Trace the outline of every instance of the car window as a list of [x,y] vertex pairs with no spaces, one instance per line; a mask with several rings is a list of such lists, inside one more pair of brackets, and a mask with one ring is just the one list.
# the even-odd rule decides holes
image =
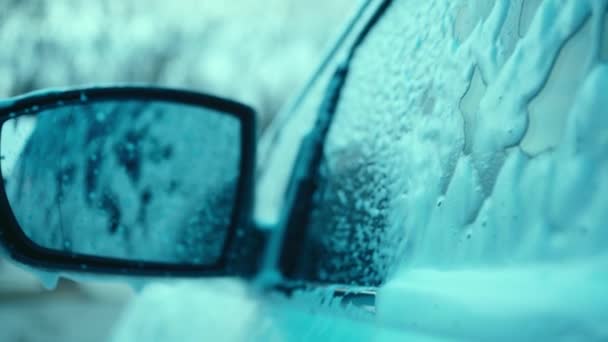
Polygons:
[[[569,171],[549,171],[567,160],[562,159],[575,142],[569,138],[582,133],[573,119],[598,121],[585,112],[577,112],[578,108],[589,109],[581,84],[592,83],[589,89],[598,89],[601,77],[594,74],[606,42],[592,28],[605,26],[604,14],[593,13],[593,7],[572,2],[563,8],[552,1],[519,0],[508,2],[453,2],[444,4],[395,1],[362,44],[354,57],[326,143],[319,188],[309,230],[311,248],[306,256],[312,263],[307,278],[337,283],[363,282],[374,286],[382,283],[397,264],[449,267],[503,262],[512,258],[523,260],[583,253],[585,244],[564,248],[555,244],[556,231],[592,232],[584,222],[602,222],[596,196],[582,195],[581,211],[590,216],[585,219],[566,218],[557,212],[569,200],[555,190]],[[599,179],[604,164],[597,164],[589,175],[596,184],[607,184]],[[589,184],[580,179],[571,181],[574,189],[588,188]],[[556,196],[551,208],[543,207],[550,196]],[[534,15],[538,11],[557,14],[553,16]]]
[[355,10],[343,32],[336,42],[337,46],[331,48],[336,50],[328,56],[325,66],[318,70],[318,75],[313,75],[311,86],[303,91],[301,101],[297,103],[288,103],[284,110],[279,113],[262,136],[258,145],[259,176],[256,185],[255,218],[258,224],[271,227],[279,221],[281,212],[285,209],[284,197],[290,178],[292,168],[297,156],[302,140],[314,127],[330,80],[338,64],[342,62],[357,34],[362,28],[378,6],[378,2],[370,1],[361,3],[360,7],[355,6]]

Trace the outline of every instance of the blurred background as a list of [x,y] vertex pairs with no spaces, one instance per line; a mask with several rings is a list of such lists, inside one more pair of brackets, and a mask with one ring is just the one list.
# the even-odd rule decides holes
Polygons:
[[[265,127],[288,97],[294,95],[310,75],[359,2],[351,0],[237,0],[233,1],[217,0],[0,0],[0,99],[42,88],[77,85],[128,82],[146,83],[199,90],[245,102],[257,109],[261,129]],[[0,342],[65,341],[105,341],[125,305],[134,294],[131,288],[122,283],[95,283],[79,284],[62,279],[54,290],[44,290],[38,277],[5,259],[0,259]]]

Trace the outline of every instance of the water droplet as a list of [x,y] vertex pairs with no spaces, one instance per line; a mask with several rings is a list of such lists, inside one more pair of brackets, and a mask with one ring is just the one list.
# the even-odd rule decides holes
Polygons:
[[85,93],[83,91],[80,95],[80,98],[81,102],[86,102],[88,99]]
[[107,116],[105,113],[101,112],[97,112],[96,115],[96,120],[100,122],[102,122],[106,120]]

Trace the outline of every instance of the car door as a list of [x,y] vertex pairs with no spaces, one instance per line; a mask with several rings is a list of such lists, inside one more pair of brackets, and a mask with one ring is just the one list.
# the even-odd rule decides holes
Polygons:
[[[401,327],[465,339],[526,340],[576,338],[599,340],[607,336],[598,317],[605,314],[608,297],[598,289],[606,282],[606,211],[607,164],[606,149],[605,90],[608,86],[608,27],[605,1],[516,1],[394,1],[374,26],[353,57],[327,139],[307,235],[312,247],[299,257],[315,264],[303,278],[325,282],[348,283],[354,279],[379,286],[378,318]],[[325,72],[314,85],[303,102],[281,122],[259,191],[277,183],[275,168],[289,168],[289,152],[312,125],[332,71]],[[272,216],[263,207],[258,214],[262,221]],[[345,54],[338,52],[332,61],[339,63]]]

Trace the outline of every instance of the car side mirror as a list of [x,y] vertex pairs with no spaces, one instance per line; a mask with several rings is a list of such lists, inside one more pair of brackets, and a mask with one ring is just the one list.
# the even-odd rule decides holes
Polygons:
[[238,266],[241,273],[253,272],[258,266],[242,262],[246,259],[259,260],[247,254],[259,253],[258,238],[252,237],[251,216],[255,143],[255,123],[253,110],[245,105],[212,96],[187,91],[146,87],[97,87],[29,94],[0,104],[0,168],[4,187],[0,194],[0,236],[13,258],[31,265],[48,269],[135,274],[228,275]]

